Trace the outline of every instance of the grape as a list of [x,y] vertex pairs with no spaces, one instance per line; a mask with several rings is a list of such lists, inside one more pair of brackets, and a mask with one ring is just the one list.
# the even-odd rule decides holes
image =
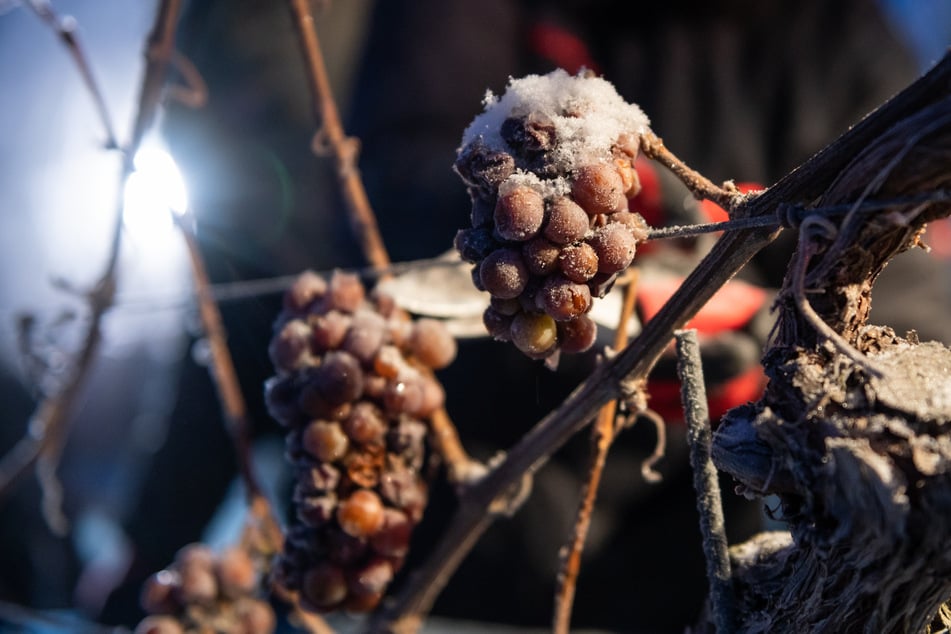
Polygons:
[[349,438],[343,431],[339,423],[323,421],[313,421],[304,428],[301,439],[303,449],[323,462],[332,462],[341,459],[349,448]]
[[140,605],[147,613],[156,614],[170,614],[175,612],[178,606],[174,594],[180,582],[179,573],[168,570],[163,570],[150,576],[143,585],[140,597]]
[[372,491],[365,489],[358,489],[340,503],[337,509],[337,521],[344,532],[354,537],[368,537],[377,532],[383,525],[383,505],[378,495]]
[[484,292],[487,290],[485,286],[482,281],[481,270],[481,266],[477,264],[471,270],[471,277],[474,287],[478,290]]
[[427,492],[425,484],[414,472],[402,465],[394,463],[382,474],[379,489],[384,499],[405,512],[413,523],[419,522],[427,500]]
[[554,320],[549,315],[528,313],[523,312],[514,317],[511,327],[511,338],[516,347],[527,355],[534,358],[541,358],[552,352],[556,345],[556,326]]
[[[489,335],[498,341],[510,341],[510,328],[513,318],[511,315],[504,314],[490,306],[483,312],[483,322]],[[516,312],[521,310],[520,305]]]
[[643,217],[639,214],[625,211],[613,214],[608,217],[609,223],[618,223],[627,227],[637,242],[643,242],[647,240],[649,227]]
[[329,493],[324,495],[307,497],[296,502],[296,514],[298,519],[306,525],[316,527],[323,526],[333,518],[337,507],[337,499],[335,493]]
[[598,272],[599,262],[597,254],[589,243],[580,243],[563,248],[559,257],[559,267],[565,277],[576,282],[584,282],[590,279]]
[[543,152],[552,148],[556,141],[556,132],[554,122],[544,113],[534,112],[522,117],[510,117],[504,120],[500,128],[500,135],[512,149],[520,153],[531,154]]
[[408,552],[413,525],[404,512],[393,508],[385,508],[384,513],[384,520],[381,529],[370,538],[370,543],[374,550],[380,554],[389,557],[404,557]]
[[443,323],[434,319],[422,318],[414,323],[412,332],[409,341],[410,352],[423,364],[432,369],[442,369],[449,365],[455,357],[457,350],[456,340],[451,336]]
[[369,364],[373,359],[383,343],[385,334],[385,319],[377,312],[367,309],[360,309],[354,313],[351,325],[341,345],[342,349],[348,352],[365,364]]
[[258,577],[254,562],[246,550],[238,547],[231,547],[222,552],[216,562],[216,572],[221,591],[224,596],[234,599],[252,593],[257,584]]
[[358,276],[354,274],[345,273],[340,271],[335,271],[331,277],[325,299],[329,304],[328,308],[333,308],[347,312],[354,312],[365,299],[365,289]]
[[623,158],[619,157],[614,159],[614,164],[622,183],[622,190],[626,198],[634,198],[640,191],[641,187],[638,175],[634,167],[629,158]]
[[440,383],[433,378],[424,377],[421,382],[422,390],[422,401],[420,407],[416,410],[416,415],[420,417],[426,418],[432,415],[435,411],[443,406],[445,402],[445,392]]
[[455,162],[454,166],[458,174],[470,185],[488,193],[494,192],[502,182],[506,180],[515,170],[515,160],[509,153],[490,151],[480,139],[465,147]]
[[389,379],[396,378],[399,374],[406,366],[406,362],[401,351],[397,347],[390,345],[381,347],[374,361],[373,369],[377,376]]
[[493,237],[491,229],[486,227],[479,227],[459,230],[455,236],[454,245],[463,260],[473,263],[478,263],[490,253],[499,247],[499,242]]
[[362,394],[364,374],[356,358],[347,352],[335,351],[326,354],[321,365],[316,368],[312,378],[312,382],[323,397],[333,404],[339,404],[355,400]]
[[387,427],[381,412],[377,406],[368,401],[361,401],[355,405],[350,415],[342,426],[344,430],[351,440],[359,444],[382,444]]
[[539,236],[524,243],[522,250],[523,257],[529,271],[532,275],[539,276],[547,275],[554,271],[558,265],[558,259],[561,251],[559,247],[553,244],[543,237]]
[[193,565],[180,567],[180,583],[178,589],[179,598],[182,603],[191,604],[207,604],[213,602],[218,596],[218,584],[211,567]]
[[372,291],[370,295],[370,299],[373,307],[378,313],[386,319],[393,317],[397,311],[397,305],[395,300],[392,295],[381,291],[377,288]]
[[617,273],[627,268],[631,263],[634,257],[636,248],[636,239],[626,225],[618,223],[610,223],[599,228],[590,239],[589,243],[597,255],[599,272],[609,274]]
[[406,418],[402,418],[398,424],[392,427],[388,435],[388,447],[392,453],[403,455],[408,455],[421,454],[424,449],[424,444],[428,431],[427,426],[421,422]]
[[133,634],[184,634],[185,631],[182,625],[175,619],[169,616],[146,616],[136,627]]
[[200,543],[191,543],[181,548],[175,555],[175,565],[181,570],[192,568],[201,569],[211,571],[214,565],[215,559],[215,555],[211,548],[204,544]]
[[479,195],[474,195],[472,198],[472,207],[470,215],[470,220],[473,227],[483,227],[492,223],[493,219],[496,202],[495,198],[490,199]]
[[511,316],[521,311],[521,305],[518,299],[503,299],[495,297],[490,297],[490,306],[495,310],[501,314]]
[[383,393],[383,403],[387,412],[394,415],[416,412],[422,405],[424,396],[422,387],[417,380],[397,380],[389,381]]
[[495,251],[486,257],[479,268],[479,276],[484,287],[490,294],[504,299],[517,297],[524,290],[529,278],[529,272],[518,250],[511,248],[503,248]]
[[265,401],[269,415],[283,425],[288,426],[296,424],[300,416],[296,401],[298,388],[293,378],[276,376],[268,379],[265,383]]
[[521,185],[517,185],[499,196],[494,213],[495,233],[504,240],[517,241],[525,241],[537,234],[542,225],[544,218],[544,200],[541,194],[531,187]]
[[618,277],[618,274],[611,274],[599,273],[590,279],[587,284],[593,297],[602,298],[610,291]]
[[340,603],[346,598],[348,591],[343,571],[338,566],[328,563],[321,563],[309,570],[303,577],[301,587],[302,598],[308,603],[318,609],[329,609]]
[[369,547],[366,539],[355,537],[339,530],[328,532],[326,544],[330,561],[343,567],[346,575],[348,568],[366,558]]
[[585,313],[591,308],[592,299],[588,285],[576,283],[561,276],[550,276],[538,295],[537,306],[554,319],[558,321],[567,321]]
[[370,445],[348,453],[343,461],[345,471],[349,482],[365,488],[372,488],[378,484],[380,475],[384,467],[384,451],[381,445],[374,446]]
[[335,467],[324,462],[297,469],[297,487],[300,488],[305,495],[310,495],[323,492],[331,491],[337,488],[341,478],[340,471]]
[[567,353],[578,353],[586,351],[594,344],[597,334],[597,324],[586,315],[581,315],[569,321],[558,323],[558,332],[560,351]]
[[235,614],[242,629],[242,634],[272,634],[276,629],[276,616],[271,606],[262,601],[245,597],[235,603]]
[[336,310],[331,310],[324,314],[309,316],[308,321],[312,331],[313,342],[319,352],[335,349],[341,345],[350,327],[352,318]]
[[283,297],[283,304],[285,309],[293,313],[302,313],[307,311],[314,302],[325,294],[327,289],[327,282],[315,273],[308,270],[298,276]]
[[312,331],[306,322],[300,319],[292,319],[283,326],[277,336],[273,337],[268,348],[270,359],[278,371],[289,372],[306,364],[311,364],[313,360],[310,355],[310,345],[312,337]]
[[583,208],[567,197],[559,197],[550,204],[548,222],[544,230],[545,237],[553,243],[563,245],[578,241],[583,238],[589,228],[589,217]]
[[377,557],[370,560],[367,564],[348,575],[348,585],[351,592],[356,596],[381,595],[392,580],[394,572],[391,563],[382,557]]
[[618,211],[623,211],[627,209],[627,200],[624,194],[624,184],[613,163],[592,163],[581,167],[575,172],[571,194],[575,201],[584,208],[589,215],[608,214]]

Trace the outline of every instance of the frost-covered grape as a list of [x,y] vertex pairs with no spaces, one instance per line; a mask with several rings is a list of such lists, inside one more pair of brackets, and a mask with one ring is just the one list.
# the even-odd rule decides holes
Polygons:
[[311,328],[314,345],[321,352],[338,348],[346,336],[352,320],[351,316],[336,310],[331,310],[323,314],[313,314],[308,317],[308,324]]
[[221,591],[223,595],[232,599],[236,599],[242,596],[251,594],[257,584],[258,576],[254,561],[246,549],[238,547],[230,547],[222,552],[217,558],[215,570]]
[[395,508],[385,508],[384,513],[384,519],[382,527],[371,538],[370,542],[375,551],[386,557],[404,557],[408,551],[413,527],[412,523],[405,513]]
[[643,242],[647,240],[649,227],[643,217],[639,213],[625,212],[621,212],[610,215],[608,218],[608,223],[618,223],[627,227],[637,242]]
[[387,383],[383,393],[383,404],[387,412],[394,415],[405,414],[413,414],[422,408],[424,400],[423,388],[420,380],[394,380]]
[[312,376],[312,383],[321,396],[333,404],[339,404],[355,400],[361,394],[363,387],[363,372],[356,357],[344,351],[334,351],[326,354],[321,365],[316,368]]
[[553,349],[557,342],[557,333],[555,321],[548,315],[527,313],[523,312],[516,315],[513,319],[510,330],[512,342],[524,353],[532,357],[543,357]]
[[524,290],[529,278],[529,271],[519,251],[513,248],[503,248],[495,251],[486,257],[479,268],[479,277],[484,288],[492,295],[504,299],[517,297]]
[[382,527],[384,518],[383,505],[378,495],[372,491],[365,489],[357,489],[348,498],[340,502],[337,511],[337,519],[344,532],[354,537],[368,537],[374,534]]
[[550,204],[548,222],[544,229],[544,236],[553,243],[561,245],[566,245],[582,239],[588,231],[590,219],[584,209],[568,197],[558,197]]
[[459,230],[456,235],[454,245],[463,260],[473,263],[477,263],[501,245],[493,236],[491,228],[481,226],[472,228]]
[[290,372],[310,361],[310,350],[312,338],[312,331],[309,325],[302,319],[292,319],[285,324],[277,335],[271,340],[268,350],[272,362],[277,369],[286,372]]
[[349,588],[351,593],[357,596],[376,595],[381,595],[392,580],[394,573],[392,565],[388,560],[382,557],[378,557],[371,560],[361,568],[352,571],[348,576]]
[[588,243],[597,255],[598,265],[598,271],[602,273],[611,274],[624,270],[630,265],[634,257],[636,249],[636,240],[627,226],[619,223],[610,223],[599,228],[590,239]]
[[[490,306],[486,308],[483,314],[483,322],[489,335],[498,341],[510,341],[510,329],[513,318],[512,315],[505,314]],[[522,309],[519,305],[519,311]]]
[[627,199],[624,193],[624,184],[614,165],[606,162],[585,164],[574,173],[571,193],[573,198],[589,215],[606,214],[627,210]]
[[354,313],[350,328],[341,344],[341,349],[351,354],[365,364],[369,364],[373,359],[383,343],[385,335],[386,322],[382,315],[373,310],[361,309]]
[[531,187],[518,185],[499,196],[494,213],[495,232],[502,240],[519,241],[525,241],[537,234],[542,225],[544,218],[544,200],[541,194]]
[[531,154],[547,151],[552,148],[556,140],[556,132],[554,123],[545,113],[532,113],[523,117],[510,117],[505,120],[500,127],[500,133],[502,137],[514,150]]
[[330,280],[325,300],[329,302],[329,307],[348,312],[354,312],[365,299],[365,289],[358,276],[354,274],[345,273],[340,271],[335,271]]
[[340,459],[345,455],[349,447],[349,440],[338,422],[314,421],[304,428],[301,439],[303,449],[323,462],[332,462]]
[[563,275],[574,282],[582,283],[592,278],[599,271],[599,263],[597,254],[591,245],[583,242],[563,248],[560,254],[558,264]]
[[343,570],[338,566],[328,563],[324,563],[316,566],[307,571],[302,580],[301,589],[302,598],[317,609],[326,609],[331,608],[342,602],[348,594],[348,590]]
[[379,408],[369,401],[361,401],[354,406],[349,416],[342,425],[344,431],[351,440],[359,444],[382,444],[387,428],[383,415]]
[[513,157],[506,152],[489,150],[480,140],[467,146],[459,155],[454,165],[457,172],[468,184],[485,192],[492,193],[515,171],[515,162]]
[[589,287],[560,276],[551,276],[538,294],[536,301],[537,306],[554,319],[558,321],[567,321],[575,318],[587,312],[591,306],[592,299]]
[[635,198],[641,189],[639,178],[636,170],[628,157],[623,156],[615,159],[614,163],[622,183],[623,191],[627,199]]
[[446,367],[454,360],[457,350],[456,342],[443,323],[433,319],[422,318],[414,322],[408,343],[411,352],[421,363],[433,369],[441,369]]
[[597,328],[595,322],[585,315],[581,315],[567,322],[559,322],[557,326],[560,350],[567,353],[579,353],[590,349],[596,340]]
[[285,294],[283,300],[285,309],[291,312],[298,313],[305,313],[315,301],[323,297],[327,290],[327,282],[313,271],[306,271],[297,277],[291,287]]
[[558,266],[558,260],[562,250],[556,245],[548,241],[546,238],[539,236],[525,242],[522,251],[525,262],[530,273],[535,276],[544,276],[549,274],[556,270]]

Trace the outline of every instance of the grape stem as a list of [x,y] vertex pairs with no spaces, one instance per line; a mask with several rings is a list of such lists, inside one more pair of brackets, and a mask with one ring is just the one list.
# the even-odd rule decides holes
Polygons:
[[[376,632],[412,632],[421,621],[450,577],[494,519],[488,511],[493,501],[527,474],[535,473],[570,437],[590,423],[600,407],[622,394],[621,382],[644,379],[674,335],[697,311],[759,251],[776,238],[780,229],[771,225],[726,232],[668,301],[624,351],[599,366],[567,399],[532,428],[507,454],[499,465],[461,498],[456,514],[424,562],[413,571],[397,595],[374,617],[369,629]],[[741,196],[730,214],[734,219],[772,216],[781,204],[800,205],[810,203],[827,190],[861,150],[907,116],[946,94],[951,71],[951,54],[928,73],[851,128],[847,132],[764,192],[754,196]],[[875,174],[874,168],[864,173]]]
[[[608,453],[616,433],[617,400],[611,400],[599,410],[597,420],[592,428],[590,461],[587,481],[583,485],[573,531],[570,542],[563,547],[558,576],[552,631],[556,634],[568,634],[576,587],[581,565],[581,559],[589,529],[598,489]],[[622,350],[628,344],[628,328],[636,301],[637,269],[630,269],[618,326],[613,344],[615,350]]]
[[[155,21],[147,41],[146,64],[130,141],[124,149],[118,189],[118,203],[115,211],[110,249],[103,273],[87,296],[90,313],[78,352],[73,356],[61,387],[40,402],[30,419],[27,433],[0,461],[0,495],[6,493],[32,465],[36,464],[38,477],[43,493],[43,510],[45,519],[54,533],[65,534],[69,526],[61,508],[62,488],[56,475],[60,456],[65,444],[70,414],[88,376],[102,340],[101,323],[104,316],[112,306],[116,291],[118,260],[122,240],[123,194],[125,182],[134,169],[132,160],[146,131],[150,129],[154,122],[174,44],[174,30],[182,0],[162,0],[158,7]],[[44,14],[41,3],[32,7],[59,34],[62,25],[53,13]],[[75,57],[79,49],[72,48]],[[98,105],[102,101],[94,95]],[[107,115],[103,121],[112,120]]]
[[688,166],[679,158],[666,148],[661,138],[657,137],[654,133],[648,130],[640,136],[640,148],[646,156],[660,163],[677,176],[698,199],[707,199],[716,203],[732,214],[732,210],[744,200],[744,195],[736,187],[732,181],[725,182],[722,186],[718,186],[701,174]]

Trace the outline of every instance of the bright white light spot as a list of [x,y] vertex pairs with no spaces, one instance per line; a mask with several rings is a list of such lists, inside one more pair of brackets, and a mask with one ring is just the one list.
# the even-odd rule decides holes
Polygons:
[[150,146],[139,150],[133,161],[135,170],[127,179],[124,191],[123,221],[129,231],[143,239],[155,238],[157,233],[166,233],[172,225],[170,212],[180,215],[185,213],[188,205],[186,187],[176,164],[168,152],[158,147]]

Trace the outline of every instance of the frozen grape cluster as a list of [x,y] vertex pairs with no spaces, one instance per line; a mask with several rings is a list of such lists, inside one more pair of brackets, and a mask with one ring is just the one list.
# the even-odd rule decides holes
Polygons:
[[357,613],[374,609],[407,554],[411,532],[422,516],[429,492],[422,472],[426,462],[428,418],[444,404],[444,391],[431,372],[444,367],[454,359],[457,344],[440,322],[430,319],[410,320],[389,296],[378,291],[368,294],[357,276],[337,272],[328,280],[306,271],[288,290],[269,350],[277,375],[266,384],[266,400],[272,416],[288,428],[286,454],[297,474],[293,497],[296,519],[287,532],[284,549],[275,571],[284,586],[299,591],[303,606],[322,612],[340,608]]
[[528,357],[555,359],[556,352],[577,353],[588,349],[595,341],[597,326],[588,316],[594,298],[602,297],[633,260],[637,242],[645,240],[647,225],[639,214],[630,212],[628,202],[641,188],[633,165],[639,150],[639,137],[648,127],[648,119],[636,105],[625,103],[608,81],[583,74],[573,76],[560,69],[543,76],[533,75],[510,81],[503,96],[486,95],[485,109],[465,131],[454,167],[468,187],[472,202],[471,227],[459,231],[454,242],[463,259],[474,264],[472,274],[474,285],[492,296],[483,318],[487,330],[495,339],[510,341]]
[[141,597],[142,607],[150,614],[135,628],[135,634],[270,634],[276,630],[276,617],[271,605],[257,596],[260,585],[260,563],[247,550],[236,546],[217,553],[205,545],[196,543],[184,547],[177,554],[173,563],[167,568],[151,576],[144,585]]

